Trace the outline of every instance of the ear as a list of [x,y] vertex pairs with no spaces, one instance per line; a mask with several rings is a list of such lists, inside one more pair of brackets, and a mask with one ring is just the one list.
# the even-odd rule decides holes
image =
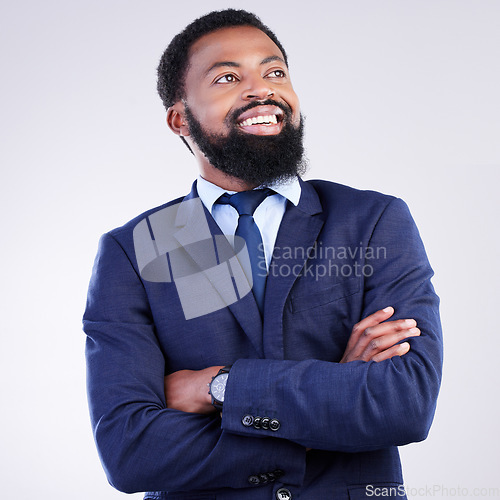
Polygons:
[[180,100],[169,108],[168,108],[166,121],[169,127],[175,134],[182,137],[190,135],[189,130],[185,118],[185,113],[184,104]]

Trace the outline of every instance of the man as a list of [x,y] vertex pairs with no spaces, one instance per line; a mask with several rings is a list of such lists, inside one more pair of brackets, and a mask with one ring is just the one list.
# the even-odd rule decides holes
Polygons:
[[[215,11],[193,22],[171,42],[160,61],[158,89],[166,107],[168,127],[183,140],[196,158],[201,172],[190,194],[148,212],[102,237],[93,273],[83,325],[87,335],[88,389],[92,423],[99,452],[110,483],[124,492],[149,491],[145,499],[349,499],[369,497],[383,487],[405,498],[397,446],[425,439],[432,421],[441,377],[442,349],[437,297],[429,280],[433,274],[414,223],[403,201],[374,192],[363,192],[325,181],[301,181],[304,166],[302,142],[303,121],[289,75],[286,53],[274,34],[254,16],[244,11]],[[256,208],[242,210],[240,201],[259,197]]]

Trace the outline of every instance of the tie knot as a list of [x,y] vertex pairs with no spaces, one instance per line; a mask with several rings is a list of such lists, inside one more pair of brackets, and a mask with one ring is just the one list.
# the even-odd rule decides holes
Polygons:
[[244,191],[233,194],[232,195],[225,193],[215,202],[221,204],[228,204],[232,206],[237,210],[239,215],[248,215],[252,216],[256,209],[263,201],[266,197],[275,193],[270,189],[266,188],[256,190]]

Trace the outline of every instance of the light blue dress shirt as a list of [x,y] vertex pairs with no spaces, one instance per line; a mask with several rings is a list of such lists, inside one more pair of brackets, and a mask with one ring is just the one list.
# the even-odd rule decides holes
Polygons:
[[[266,186],[277,193],[268,197],[258,206],[254,214],[254,219],[261,233],[263,242],[267,269],[269,267],[278,231],[285,211],[287,199],[296,206],[300,201],[301,187],[297,177],[285,184],[279,184]],[[234,235],[238,222],[238,212],[231,205],[215,204],[216,200],[224,193],[234,194],[236,192],[225,190],[199,176],[197,180],[197,190],[201,201],[214,218],[224,235]]]

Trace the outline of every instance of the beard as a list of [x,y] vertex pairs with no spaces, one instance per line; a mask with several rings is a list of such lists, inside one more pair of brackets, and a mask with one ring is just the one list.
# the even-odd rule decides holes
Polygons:
[[[303,137],[304,119],[301,114],[299,126],[294,127],[291,122],[292,115],[291,108],[272,100],[267,100],[263,102],[254,102],[234,112],[225,120],[230,130],[228,135],[211,134],[204,131],[200,122],[196,119],[186,104],[185,109],[186,119],[193,141],[207,158],[211,165],[228,175],[239,179],[247,183],[257,186],[283,183],[304,173],[307,168],[307,161],[304,155]],[[264,136],[245,133],[238,129],[237,117],[247,110],[260,105],[275,105],[284,111],[282,129],[280,134]]]

